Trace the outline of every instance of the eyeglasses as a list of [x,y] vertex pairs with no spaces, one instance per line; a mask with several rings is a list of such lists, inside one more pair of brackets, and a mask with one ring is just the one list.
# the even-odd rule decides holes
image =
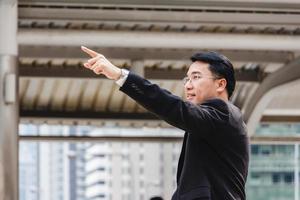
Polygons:
[[199,80],[203,78],[213,79],[217,80],[215,79],[219,79],[219,77],[209,76],[204,76],[200,74],[194,73],[196,74],[193,74],[189,77],[187,76],[183,78],[183,84],[185,85],[189,82],[194,83]]

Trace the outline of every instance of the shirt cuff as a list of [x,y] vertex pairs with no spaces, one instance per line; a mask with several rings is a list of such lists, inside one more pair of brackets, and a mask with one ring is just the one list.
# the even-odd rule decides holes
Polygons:
[[116,84],[120,86],[121,88],[127,79],[129,72],[129,71],[125,69],[121,69],[121,74],[120,78],[116,81]]

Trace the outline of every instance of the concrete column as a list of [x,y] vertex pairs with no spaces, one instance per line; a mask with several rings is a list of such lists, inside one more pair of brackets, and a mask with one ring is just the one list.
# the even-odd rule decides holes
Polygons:
[[18,110],[17,85],[18,87],[17,64],[17,0],[0,0],[0,200],[18,200],[18,126],[18,119],[19,115]]

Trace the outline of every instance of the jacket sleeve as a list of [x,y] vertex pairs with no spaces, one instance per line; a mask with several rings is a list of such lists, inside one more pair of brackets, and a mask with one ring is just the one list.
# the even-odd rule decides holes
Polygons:
[[228,119],[228,112],[226,112],[226,109],[218,109],[218,105],[223,103],[223,108],[226,103],[221,100],[214,100],[214,102],[209,102],[197,105],[187,102],[165,90],[143,78],[130,72],[124,84],[120,89],[122,91],[148,110],[156,115],[170,124],[181,129],[191,133],[196,130],[203,129],[208,129],[213,127],[215,122],[220,121],[218,122]]

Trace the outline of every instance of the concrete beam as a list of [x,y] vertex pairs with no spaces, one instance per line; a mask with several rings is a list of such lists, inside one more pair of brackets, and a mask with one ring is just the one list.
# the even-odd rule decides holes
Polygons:
[[62,111],[40,110],[25,110],[21,109],[20,114],[21,118],[29,118],[60,119],[75,119],[73,120],[87,119],[94,120],[92,119],[115,120],[147,120],[158,120],[158,118],[154,115],[150,113],[121,113],[105,112],[83,111],[73,111],[75,112],[67,111]]
[[[268,9],[260,7],[253,8],[247,7],[236,8],[232,10],[216,7],[213,11],[207,12],[207,10],[214,8],[202,6],[195,10],[196,8],[185,9],[181,7],[180,9],[174,9],[170,6],[167,8],[163,6],[143,6],[144,9],[138,9],[142,6],[129,6],[128,9],[120,9],[119,5],[110,6],[110,9],[105,9],[100,6],[96,6],[89,8],[86,4],[76,8],[70,6],[70,8],[64,5],[59,6],[56,2],[56,6],[25,7],[20,7],[19,13],[20,25],[32,22],[43,24],[52,23],[52,25],[59,24],[64,24],[69,27],[71,23],[80,23],[97,24],[101,23],[112,24],[115,22],[124,26],[132,26],[135,24],[139,24],[143,25],[148,23],[160,26],[164,25],[177,26],[191,26],[198,27],[201,25],[217,25],[224,26],[228,25],[237,26],[244,26],[246,25],[255,27],[259,26],[264,27],[278,27],[283,26],[285,27],[296,28],[300,20],[297,14],[289,12],[285,13],[281,7],[280,12],[275,14]],[[245,10],[250,10],[253,12],[245,12]],[[254,12],[256,11],[266,11],[264,12]],[[228,12],[221,12],[225,10]],[[281,5],[287,5],[286,3]]]
[[[281,64],[286,63],[294,59],[294,53],[287,51],[240,51],[242,50],[236,51],[232,50],[212,49],[197,48],[195,49],[179,49],[143,48],[122,48],[118,47],[114,48],[96,47],[95,50],[101,53],[110,59],[118,59],[141,60],[167,60],[182,61],[184,60],[189,61],[189,59],[195,52],[202,51],[216,51],[221,53],[225,55],[233,62],[240,62],[263,63],[276,63]],[[67,60],[72,59],[87,59],[86,55],[82,53],[82,52],[78,46],[73,47],[69,46],[48,46],[40,45],[42,46],[37,46],[19,45],[19,56],[21,60],[28,58],[39,60],[40,59],[46,59],[53,60],[57,59],[61,60],[63,59]]]
[[88,142],[95,143],[103,141],[108,142],[157,142],[162,143],[160,142],[167,143],[180,142],[184,138],[181,136],[150,136],[19,136],[20,140],[25,142]]
[[105,47],[128,48],[147,48],[176,49],[197,49],[201,48],[206,49],[241,50],[260,50],[283,51],[300,51],[300,36],[280,35],[238,34],[223,34],[201,33],[159,32],[135,31],[94,31],[72,30],[49,30],[37,29],[33,30],[29,29],[20,29],[18,36],[18,43],[21,45],[29,45],[64,46],[79,46],[84,45],[90,47]]
[[[145,143],[149,142],[170,143],[177,142],[181,142],[183,138],[182,136],[40,136],[30,135],[24,136],[19,136],[19,139],[24,142],[88,142],[95,143],[103,141],[108,142],[145,142]],[[300,137],[283,137],[273,136],[275,137],[267,136],[251,136],[250,139],[251,144],[272,144],[270,145],[279,144],[294,144],[300,142]]]
[[298,0],[285,0],[284,2],[280,0],[227,0],[204,0],[200,1],[188,0],[183,1],[177,0],[170,1],[166,0],[157,1],[137,0],[101,0],[99,3],[99,0],[87,0],[83,2],[79,0],[67,0],[62,1],[56,0],[52,1],[46,0],[21,0],[20,3],[22,5],[32,5],[34,2],[34,5],[49,5],[47,6],[56,5],[60,5],[64,6],[68,5],[79,6],[111,6],[126,7],[130,6],[134,8],[137,7],[150,7],[154,8],[159,7],[172,8],[176,8],[193,9],[191,8],[197,9],[205,7],[208,8],[224,8],[231,9],[242,8],[247,9],[251,8],[288,9],[296,9],[300,7]]
[[262,122],[271,123],[299,123],[300,121],[300,115],[297,116],[293,115],[264,115],[262,116],[260,121]]
[[[95,78],[99,79],[103,76],[95,75],[92,71],[86,70],[83,66],[79,65],[60,66],[42,65],[28,65],[21,64],[19,67],[19,74],[21,78]],[[186,74],[186,69],[179,69],[157,68],[145,68],[141,65],[141,61],[138,61],[139,63],[134,62],[134,66],[133,71],[141,75],[147,79],[153,80],[157,79],[162,80],[168,80],[181,81]],[[237,81],[256,82],[260,82],[269,74],[264,74],[263,71],[258,70],[236,69],[235,73]]]

